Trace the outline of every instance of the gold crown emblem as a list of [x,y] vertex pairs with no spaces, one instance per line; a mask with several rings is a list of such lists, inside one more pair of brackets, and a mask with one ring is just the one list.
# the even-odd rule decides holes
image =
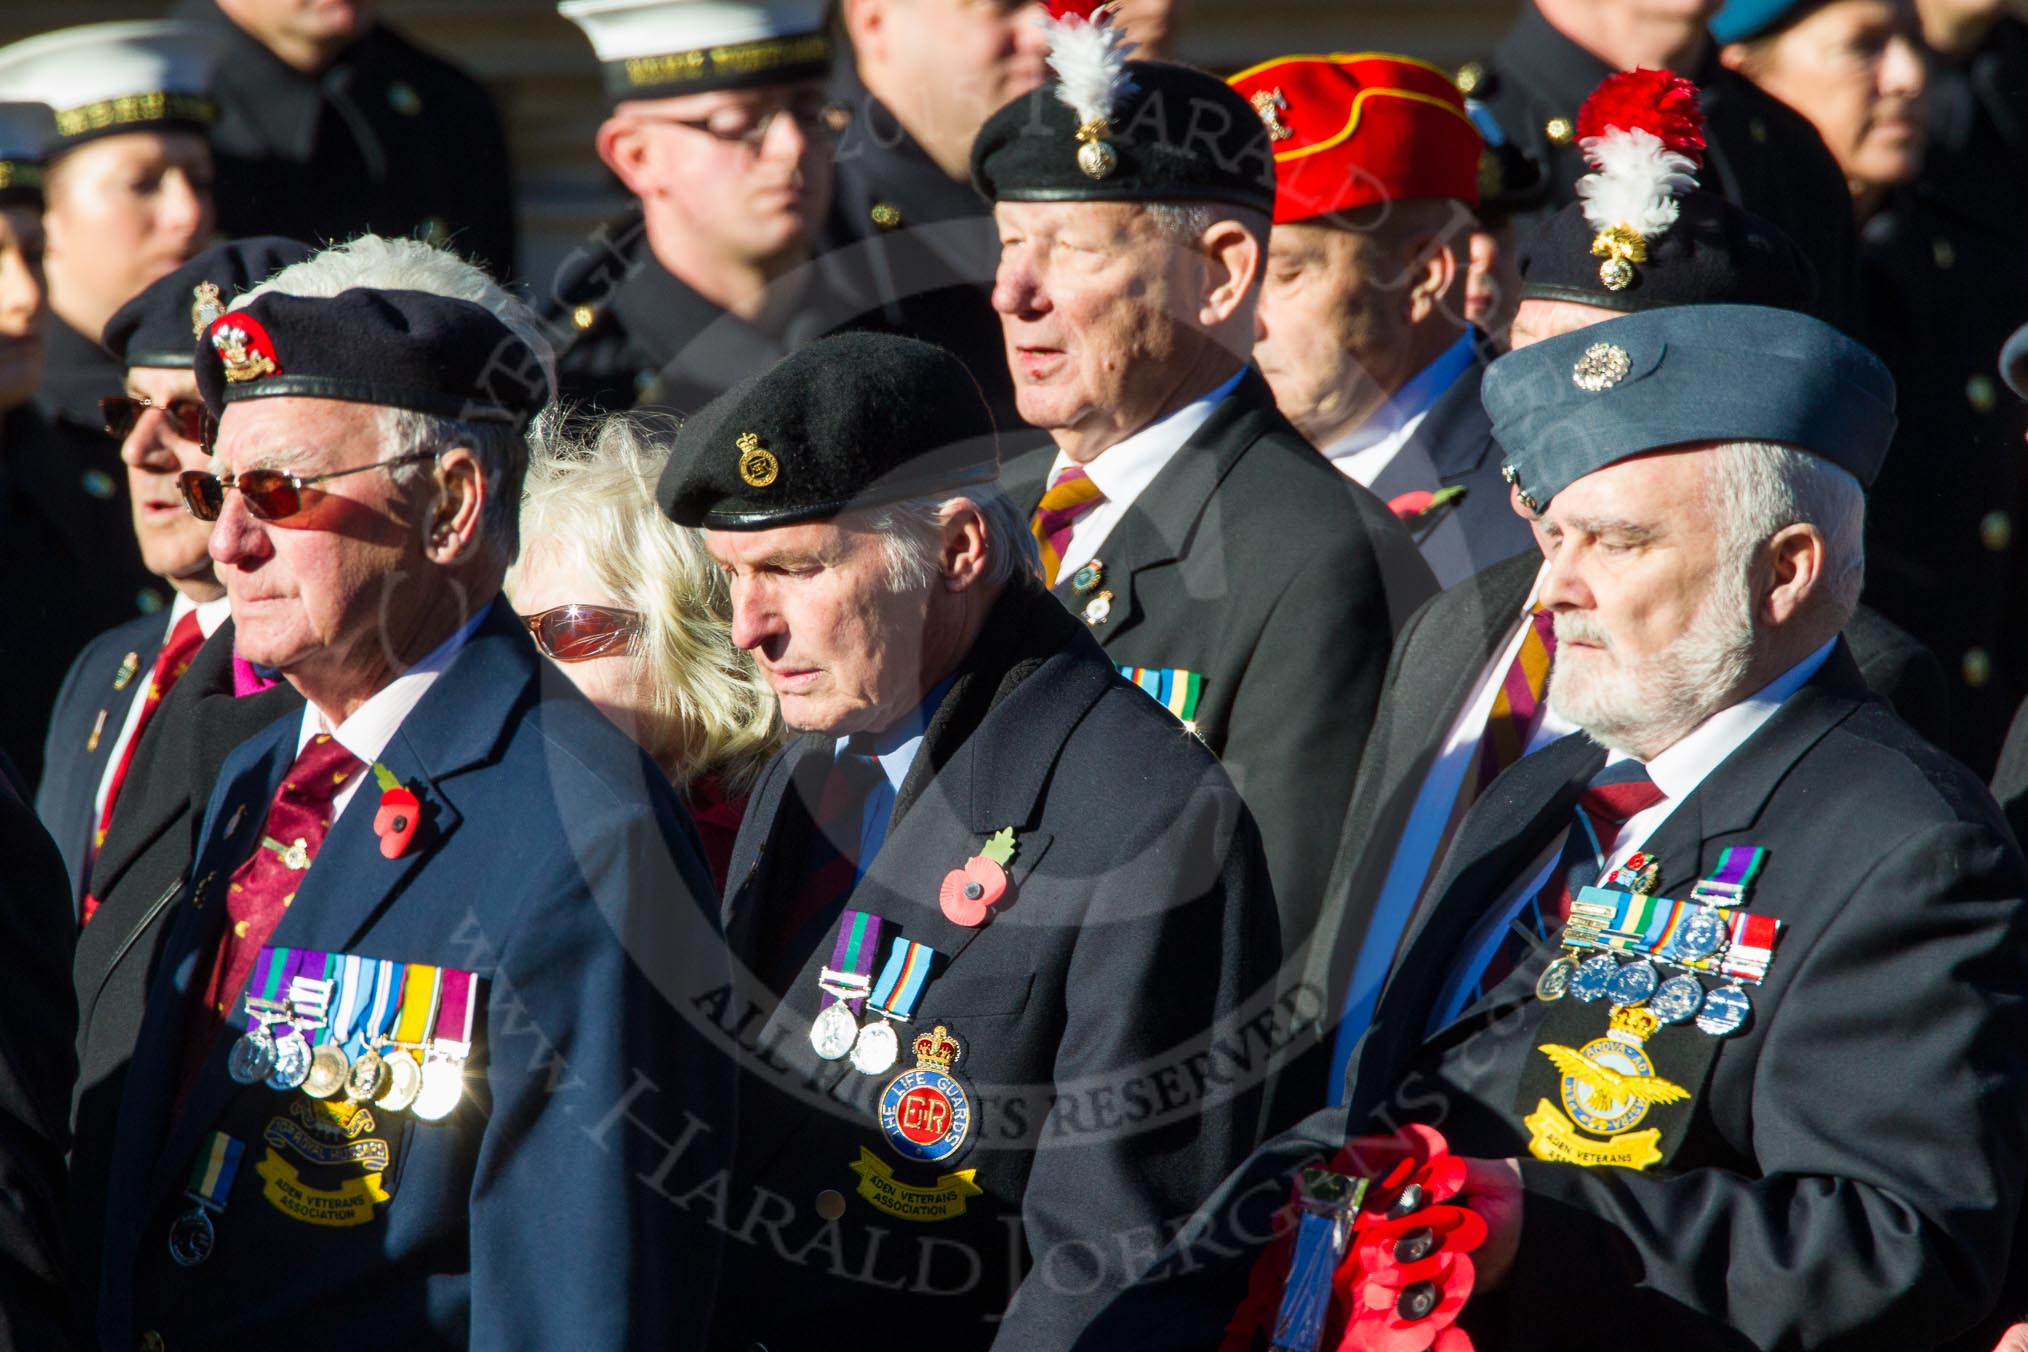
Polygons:
[[773,483],[779,475],[779,461],[770,451],[760,446],[757,435],[751,432],[744,432],[736,439],[736,446],[740,454],[738,471],[743,481],[751,487],[764,488]]
[[949,1071],[961,1053],[961,1046],[948,1032],[944,1025],[936,1025],[931,1032],[918,1036],[912,1044],[919,1068]]
[[203,281],[193,288],[193,299],[190,311],[194,337],[201,337],[206,329],[225,311],[220,289],[213,281]]
[[1637,1041],[1644,1042],[1660,1025],[1660,1018],[1647,1009],[1638,1007],[1614,1007],[1609,1014],[1609,1025],[1612,1030],[1623,1034]]

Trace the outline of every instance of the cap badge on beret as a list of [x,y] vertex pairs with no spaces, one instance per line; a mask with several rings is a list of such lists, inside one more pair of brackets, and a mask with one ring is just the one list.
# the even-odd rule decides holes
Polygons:
[[1607,290],[1622,291],[1636,280],[1636,265],[1648,262],[1648,241],[1666,232],[1679,218],[1678,194],[1694,187],[1704,148],[1703,119],[1695,85],[1666,71],[1639,69],[1608,77],[1579,110],[1575,137],[1593,171],[1575,185],[1587,221],[1595,231],[1590,253],[1602,259],[1598,276]]
[[1097,5],[1094,0],[1050,0],[1044,26],[1049,45],[1048,63],[1058,77],[1057,97],[1078,116],[1076,161],[1081,172],[1095,181],[1108,177],[1118,169],[1119,154],[1105,139],[1111,132],[1110,119],[1122,100],[1136,89],[1125,67],[1134,45],[1111,23],[1113,5]]
[[210,340],[221,361],[225,381],[236,384],[281,373],[281,368],[272,340],[260,322],[242,313],[215,319],[210,331]]
[[1631,357],[1622,347],[1609,343],[1595,343],[1586,349],[1572,367],[1571,379],[1579,389],[1593,393],[1601,392],[1618,384],[1626,378],[1631,370]]
[[1250,102],[1260,116],[1272,141],[1278,142],[1290,139],[1294,136],[1294,130],[1281,120],[1280,114],[1288,110],[1290,105],[1281,88],[1276,87],[1271,90],[1259,90],[1250,95]]
[[735,442],[739,452],[738,471],[741,478],[747,485],[756,488],[765,488],[774,483],[779,474],[780,466],[777,457],[770,451],[759,444],[758,436],[752,432],[743,432]]
[[190,310],[193,337],[202,337],[204,333],[224,312],[224,304],[219,286],[214,282],[207,280],[196,285],[192,292],[193,298]]

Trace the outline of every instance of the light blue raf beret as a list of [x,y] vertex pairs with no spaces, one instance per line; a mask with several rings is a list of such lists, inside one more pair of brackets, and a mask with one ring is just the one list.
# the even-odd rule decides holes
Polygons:
[[1837,464],[1870,488],[1896,427],[1894,383],[1885,366],[1869,350],[1820,320],[1790,310],[1738,305],[1687,305],[1662,308],[1600,323],[1510,352],[1488,367],[1481,395],[1505,454],[1503,473],[1530,511],[1540,511],[1566,486],[1587,474],[1646,451],[1710,442],[1761,441],[1793,446]]

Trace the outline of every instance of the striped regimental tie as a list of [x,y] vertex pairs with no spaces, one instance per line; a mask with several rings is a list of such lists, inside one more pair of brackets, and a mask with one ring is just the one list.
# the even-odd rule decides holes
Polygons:
[[1067,550],[1076,522],[1105,499],[1103,493],[1082,468],[1071,465],[1058,473],[1038,504],[1031,528],[1040,548],[1046,583],[1053,588],[1056,582],[1062,557]]

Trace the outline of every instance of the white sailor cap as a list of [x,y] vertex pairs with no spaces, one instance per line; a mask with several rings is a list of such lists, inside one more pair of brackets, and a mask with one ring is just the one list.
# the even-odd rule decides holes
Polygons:
[[0,48],[0,99],[45,103],[54,113],[55,136],[50,155],[97,136],[137,130],[209,127],[215,111],[209,92],[218,54],[216,38],[192,23],[168,20],[93,24],[46,33]]
[[603,68],[607,93],[612,101],[659,98],[718,89],[770,85],[826,76],[831,66],[832,45],[824,23],[824,0],[563,0],[557,12],[584,30]]
[[40,206],[42,201],[43,161],[55,133],[53,114],[47,106],[38,102],[0,102],[0,206]]

